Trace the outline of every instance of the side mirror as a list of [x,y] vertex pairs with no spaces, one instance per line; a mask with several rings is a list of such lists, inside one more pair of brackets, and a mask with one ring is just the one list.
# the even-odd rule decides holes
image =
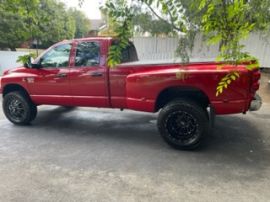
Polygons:
[[32,62],[34,55],[35,54],[29,53],[31,54],[20,56],[18,57],[17,62],[21,62],[24,66],[24,67],[29,68],[33,68],[38,69],[42,68],[42,63],[41,65],[42,59],[42,57],[38,63],[32,63]]
[[26,55],[28,56],[26,57],[23,65],[27,68],[32,68],[32,63],[31,56],[30,55]]
[[43,58],[39,58],[41,59],[36,63],[31,63],[31,68],[39,69],[42,68],[42,64],[41,64],[43,60]]
[[42,61],[42,57],[38,63],[32,63],[33,60],[32,57],[29,57],[27,63],[25,65],[26,67],[31,68],[38,69],[42,68],[41,61]]
[[43,67],[42,66],[40,63],[35,64],[31,63],[31,68],[39,69]]

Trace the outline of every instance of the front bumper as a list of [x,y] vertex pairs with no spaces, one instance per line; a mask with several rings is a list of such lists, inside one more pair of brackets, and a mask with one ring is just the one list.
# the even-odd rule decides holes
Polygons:
[[249,111],[256,111],[260,109],[262,105],[262,101],[261,97],[257,94],[256,94],[251,102],[249,109]]

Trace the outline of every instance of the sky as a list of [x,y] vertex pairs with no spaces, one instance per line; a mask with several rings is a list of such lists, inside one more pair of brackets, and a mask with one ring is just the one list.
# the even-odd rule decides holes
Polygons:
[[99,10],[100,5],[105,1],[103,0],[84,0],[84,2],[82,6],[80,7],[78,2],[80,1],[76,0],[60,0],[64,3],[69,7],[74,7],[83,12],[84,12],[89,19],[101,19],[100,11]]

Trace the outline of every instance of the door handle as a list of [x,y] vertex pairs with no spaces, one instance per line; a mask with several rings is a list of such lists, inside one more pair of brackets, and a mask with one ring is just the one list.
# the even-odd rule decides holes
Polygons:
[[67,77],[67,74],[65,73],[60,73],[55,76],[58,78],[63,78]]
[[101,72],[94,72],[90,73],[90,76],[95,77],[99,77],[103,76],[103,73]]

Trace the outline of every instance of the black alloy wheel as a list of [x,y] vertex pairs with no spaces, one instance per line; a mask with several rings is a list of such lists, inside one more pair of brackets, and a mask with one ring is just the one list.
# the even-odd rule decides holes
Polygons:
[[3,110],[5,115],[12,123],[20,125],[24,125],[28,124],[35,119],[35,118],[37,114],[37,108],[27,96],[23,93],[19,91],[15,91],[9,93],[4,96],[3,103]]
[[158,118],[158,128],[163,138],[167,143],[175,148],[187,150],[188,149],[193,149],[199,146],[201,142],[204,135],[208,133],[209,122],[207,113],[205,109],[196,103],[190,100],[182,99],[177,100],[173,101],[166,105],[161,111]]

